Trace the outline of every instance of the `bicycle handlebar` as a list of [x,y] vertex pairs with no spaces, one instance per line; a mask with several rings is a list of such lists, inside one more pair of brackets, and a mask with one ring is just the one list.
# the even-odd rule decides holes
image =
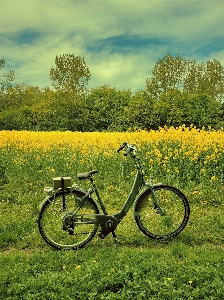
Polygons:
[[119,152],[124,149],[125,146],[127,146],[127,142],[123,142],[123,143],[117,151],[118,152]]
[[126,147],[127,149],[124,155],[125,156],[130,155],[128,154],[133,153],[132,156],[135,157],[136,155],[136,147],[133,145],[128,144],[127,142],[123,142],[123,143],[117,151],[118,152],[119,152],[125,148]]

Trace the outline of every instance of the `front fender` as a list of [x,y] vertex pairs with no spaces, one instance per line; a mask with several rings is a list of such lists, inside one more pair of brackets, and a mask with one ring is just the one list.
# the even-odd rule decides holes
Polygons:
[[134,217],[136,214],[136,206],[139,200],[147,191],[148,194],[148,191],[152,191],[154,187],[158,187],[164,185],[161,183],[155,183],[157,184],[150,185],[146,185],[145,188],[143,188],[137,196],[134,204],[133,211]]

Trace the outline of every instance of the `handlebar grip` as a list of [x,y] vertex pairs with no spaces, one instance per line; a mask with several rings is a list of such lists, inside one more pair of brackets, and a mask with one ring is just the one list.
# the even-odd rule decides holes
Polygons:
[[117,151],[118,152],[120,152],[127,144],[127,142],[124,142]]

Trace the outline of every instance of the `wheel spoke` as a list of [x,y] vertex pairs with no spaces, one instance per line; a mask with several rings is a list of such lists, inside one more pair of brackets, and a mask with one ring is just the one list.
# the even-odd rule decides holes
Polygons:
[[85,195],[84,192],[78,192],[74,191],[73,193],[69,192],[64,195],[65,199],[66,208],[64,211],[62,208],[62,194],[59,194],[49,199],[44,205],[41,210],[39,218],[39,229],[42,236],[47,243],[53,247],[59,249],[74,249],[79,248],[83,246],[92,239],[95,234],[97,230],[98,226],[94,218],[94,214],[100,213],[99,212],[98,208],[93,200],[88,199],[78,211],[78,215],[74,215],[73,212],[78,204],[80,203],[80,199]]
[[158,203],[154,205],[152,194],[150,190],[145,191],[141,196],[137,202],[135,209],[135,217],[137,224],[142,232],[148,236],[154,238],[166,238],[174,236],[180,233],[186,225],[188,221],[190,211],[188,202],[186,198],[180,191],[173,187],[162,185],[154,188],[156,199]]

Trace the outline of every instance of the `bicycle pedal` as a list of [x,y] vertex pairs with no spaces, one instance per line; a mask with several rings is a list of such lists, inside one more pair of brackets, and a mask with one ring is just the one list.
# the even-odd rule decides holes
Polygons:
[[113,236],[113,238],[115,238],[116,240],[117,236],[114,231],[111,232]]
[[106,236],[101,232],[98,236],[102,239],[104,239]]

